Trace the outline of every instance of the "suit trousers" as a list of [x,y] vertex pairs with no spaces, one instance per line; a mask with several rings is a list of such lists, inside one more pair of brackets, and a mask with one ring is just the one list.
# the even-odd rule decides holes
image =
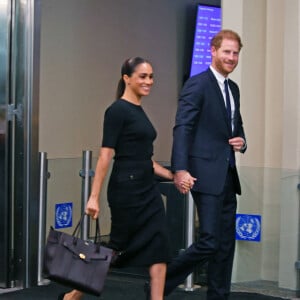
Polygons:
[[237,201],[236,199],[235,174],[236,170],[229,168],[223,192],[219,195],[213,195],[192,191],[193,198],[196,206],[199,220],[199,232],[198,239],[179,255],[168,265],[165,289],[165,295],[170,294],[179,284],[183,283],[187,276],[192,273],[196,265],[201,266],[208,262],[207,277],[208,286],[207,289],[207,300],[227,300],[230,293],[231,278],[235,245],[235,225]]

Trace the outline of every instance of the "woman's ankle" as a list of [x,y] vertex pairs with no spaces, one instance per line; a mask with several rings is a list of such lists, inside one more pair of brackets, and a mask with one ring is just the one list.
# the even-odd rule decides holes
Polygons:
[[71,292],[65,294],[64,299],[65,300],[81,300],[81,299],[83,295],[84,294],[80,291],[76,290],[74,290],[70,291]]

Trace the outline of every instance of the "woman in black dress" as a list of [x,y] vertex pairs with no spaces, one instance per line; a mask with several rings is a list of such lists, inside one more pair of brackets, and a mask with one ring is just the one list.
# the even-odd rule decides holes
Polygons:
[[[102,146],[98,160],[90,197],[85,210],[94,220],[98,217],[100,209],[99,197],[103,182],[112,159],[114,158],[114,163],[108,186],[108,201],[111,212],[111,230],[109,246],[118,253],[115,264],[119,267],[126,266],[148,266],[150,278],[150,292],[152,300],[162,300],[164,289],[166,270],[166,263],[170,261],[170,257],[165,219],[165,211],[161,196],[154,179],[154,174],[169,180],[173,180],[173,174],[167,169],[152,160],[153,150],[153,142],[156,137],[156,132],[141,106],[141,98],[148,95],[153,84],[153,72],[151,64],[142,58],[137,57],[126,60],[121,69],[121,77],[117,92],[117,100],[105,111]],[[82,293],[75,290],[64,295],[61,299],[68,300],[81,299]]]

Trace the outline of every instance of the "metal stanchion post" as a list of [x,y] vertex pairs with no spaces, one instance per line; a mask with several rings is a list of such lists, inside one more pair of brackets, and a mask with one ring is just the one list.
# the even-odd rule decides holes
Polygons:
[[[295,267],[298,272],[297,273],[297,281],[298,283],[296,291],[296,297],[300,297],[300,289],[299,282],[300,274],[299,276],[300,266],[300,259],[295,262]],[[297,186],[297,187],[300,192],[300,182]],[[298,241],[298,249],[300,248],[300,244]],[[300,233],[300,226],[299,229],[298,229]],[[300,225],[300,223],[298,224]],[[299,253],[299,250],[298,251]]]
[[[191,193],[189,192],[186,197],[187,197],[186,201],[187,205],[186,224],[186,248],[187,248],[194,242],[195,222],[195,207],[193,199]],[[186,279],[183,288],[186,291],[194,291],[194,290],[199,288],[199,286],[195,286],[194,283],[194,277],[192,272]]]
[[[90,192],[91,186],[91,179],[94,175],[94,171],[92,169],[91,171],[92,157],[92,151],[83,151],[83,156],[82,165],[83,169],[80,171],[80,175],[82,178],[82,185],[81,206],[81,214],[83,214],[85,210],[86,204],[88,200]],[[81,232],[81,238],[85,240],[89,239],[89,218],[85,218],[82,225]]]
[[40,172],[39,189],[39,215],[38,238],[38,274],[37,279],[38,285],[42,285],[51,282],[48,280],[43,278],[42,274],[43,270],[43,263],[44,255],[43,257],[45,243],[46,229],[46,219],[47,211],[46,207],[47,197],[47,181],[50,176],[48,172],[48,168],[47,153],[45,152],[40,152],[39,155]]

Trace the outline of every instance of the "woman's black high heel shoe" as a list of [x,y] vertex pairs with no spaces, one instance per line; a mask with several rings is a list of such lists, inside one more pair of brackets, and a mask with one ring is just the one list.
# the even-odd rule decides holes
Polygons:
[[63,300],[66,293],[61,293],[60,295],[59,293],[57,300]]
[[146,300],[150,300],[151,298],[151,293],[150,284],[149,282],[145,282],[144,287],[144,291],[146,296]]

